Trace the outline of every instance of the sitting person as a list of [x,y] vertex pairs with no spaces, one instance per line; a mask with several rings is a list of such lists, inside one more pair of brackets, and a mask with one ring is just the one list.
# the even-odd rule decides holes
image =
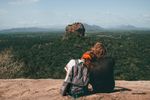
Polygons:
[[102,43],[97,42],[93,47],[92,47],[90,52],[93,52],[96,56],[97,57],[96,61],[95,61],[93,66],[94,66],[90,71],[90,84],[92,85],[94,93],[95,92],[108,92],[113,91],[115,84],[113,72],[114,60],[112,58],[108,57],[106,57],[106,50]]
[[106,53],[106,50],[102,43],[98,42],[91,48],[91,50],[86,52],[82,55],[81,59],[74,59],[70,60],[68,64],[66,65],[65,69],[67,73],[66,72],[66,77],[64,81],[63,85],[61,89],[61,94],[64,96],[68,94],[76,98],[77,97],[88,94],[89,93],[88,88],[88,84],[91,84],[94,92],[105,92],[112,91],[114,88],[115,83],[114,81],[113,70],[114,62],[112,58],[105,57]]
[[82,55],[81,59],[74,59],[70,60],[68,64],[66,65],[65,69],[67,73],[66,72],[66,77],[64,81],[63,85],[61,89],[61,94],[64,96],[68,94],[74,97],[75,98],[79,97],[83,95],[87,95],[88,93],[89,76],[89,72],[91,69],[92,63],[95,56],[91,53],[87,53],[87,52]]

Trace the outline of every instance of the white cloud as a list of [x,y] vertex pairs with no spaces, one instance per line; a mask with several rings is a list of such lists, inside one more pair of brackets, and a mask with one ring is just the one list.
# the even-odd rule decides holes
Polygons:
[[12,0],[8,2],[9,4],[14,5],[18,5],[27,4],[31,4],[39,2],[41,0]]

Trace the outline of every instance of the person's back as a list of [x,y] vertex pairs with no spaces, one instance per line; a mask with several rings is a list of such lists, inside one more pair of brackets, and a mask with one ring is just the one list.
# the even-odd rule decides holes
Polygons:
[[115,85],[113,70],[114,64],[114,60],[112,58],[108,57],[103,57],[105,58],[101,58],[97,60],[94,64],[94,66],[92,70],[91,68],[90,75],[90,83],[92,86],[94,91],[97,92],[109,92],[113,90]]
[[67,95],[68,94],[69,94],[74,97],[76,98],[77,97],[84,96],[82,95],[87,95],[89,91],[88,92],[89,76],[89,72],[92,66],[92,63],[94,59],[94,55],[90,54],[92,53],[87,52],[82,55],[81,59],[76,60],[74,59],[70,60],[68,64],[66,65],[65,69],[67,73],[66,72],[66,77],[60,91],[63,96]]
[[69,74],[73,77],[72,78],[70,88],[70,95],[71,95],[76,98],[77,97],[84,95],[88,93],[88,87],[87,87],[89,80],[89,75],[87,67],[83,66],[83,62],[79,62],[79,60],[75,60],[75,66],[72,67],[72,73]]
[[65,69],[67,72],[67,74],[62,87],[61,89],[61,93],[64,97],[67,93],[68,94],[74,97],[75,98],[79,97],[83,95],[86,95],[88,92],[89,75],[89,74],[88,70],[86,66],[84,66],[84,60],[76,59],[72,59],[72,61],[71,59],[67,65],[66,65]]

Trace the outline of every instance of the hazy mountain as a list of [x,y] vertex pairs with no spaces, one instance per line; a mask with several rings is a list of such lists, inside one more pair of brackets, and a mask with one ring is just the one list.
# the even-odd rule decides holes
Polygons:
[[[28,32],[36,32],[34,33],[39,32],[65,32],[65,26],[61,27],[53,26],[54,27],[50,26],[52,27],[41,28],[37,27],[33,27],[19,28],[15,28],[0,30],[0,33],[18,33],[25,32],[23,33]],[[86,32],[98,32],[106,30],[111,30],[109,31],[114,30],[150,30],[150,28],[146,28],[138,27],[131,25],[122,25],[110,28],[104,28],[97,25],[91,25],[84,23],[84,25]]]
[[139,28],[132,25],[121,25],[116,28],[126,30],[132,30],[137,29]]
[[103,30],[105,29],[97,25],[91,25],[84,23],[84,25],[86,32],[98,32]]
[[1,29],[0,33],[12,33],[25,32],[47,32],[60,31],[65,31],[63,29],[59,28],[44,28],[32,27],[29,27],[25,28],[14,28],[2,30]]
[[108,29],[111,30],[150,30],[149,28],[139,27],[137,27],[133,25],[121,25],[114,27]]
[[[14,28],[2,30],[1,29],[0,33],[12,33],[27,32],[56,32],[59,31],[57,32],[61,31],[64,32],[65,31],[65,27],[53,27],[47,28],[49,27],[45,28],[33,27],[28,27],[26,28]],[[84,25],[87,33],[88,32],[98,32],[103,30],[105,29],[101,27],[96,25],[91,25],[84,23]]]

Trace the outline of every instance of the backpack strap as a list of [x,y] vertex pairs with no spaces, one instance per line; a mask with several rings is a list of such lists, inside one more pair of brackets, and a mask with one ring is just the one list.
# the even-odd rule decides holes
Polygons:
[[75,64],[73,68],[74,68],[74,77],[76,77],[78,73],[78,66],[79,62],[77,58],[75,61]]
[[71,79],[71,83],[72,83],[75,77],[76,75],[77,77],[78,67],[77,69],[78,61],[77,59],[73,60],[75,61],[75,64],[72,68],[71,75],[70,73]]

